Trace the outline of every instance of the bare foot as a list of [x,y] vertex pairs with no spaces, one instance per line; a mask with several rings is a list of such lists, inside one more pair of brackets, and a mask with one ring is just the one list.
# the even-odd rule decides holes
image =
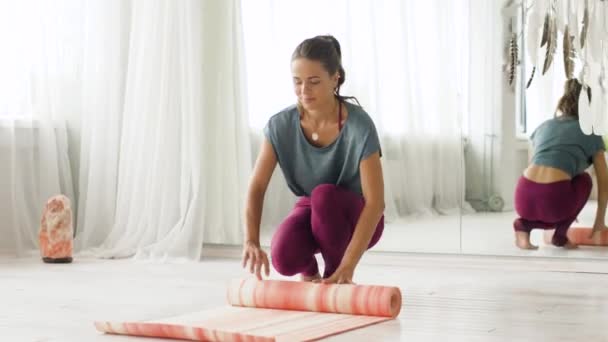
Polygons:
[[530,233],[525,232],[521,231],[515,231],[515,235],[516,241],[515,239],[516,246],[520,248],[520,249],[529,250],[535,250],[539,247],[532,244],[531,245],[530,238]]
[[563,248],[568,249],[577,249],[578,247],[578,245],[568,240],[564,246],[563,247]]
[[321,277],[319,273],[315,274],[317,275],[312,276],[308,276],[301,274],[300,277],[301,281],[308,282],[317,282],[321,280]]

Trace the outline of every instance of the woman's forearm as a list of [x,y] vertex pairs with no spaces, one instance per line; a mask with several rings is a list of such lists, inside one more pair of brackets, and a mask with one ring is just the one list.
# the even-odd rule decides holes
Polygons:
[[253,243],[258,246],[260,245],[260,228],[263,204],[264,196],[264,192],[256,189],[251,189],[248,193],[247,198],[247,202],[245,213],[246,228],[245,235],[245,242],[249,242]]
[[360,215],[352,237],[343,257],[342,263],[349,266],[355,267],[358,263],[363,254],[367,249],[372,237],[383,214],[384,206],[380,205],[368,204],[366,203]]
[[606,209],[608,202],[608,190],[603,189],[599,188],[601,189],[598,189],[598,205],[596,213],[595,224],[598,225],[604,225],[605,223],[605,219]]

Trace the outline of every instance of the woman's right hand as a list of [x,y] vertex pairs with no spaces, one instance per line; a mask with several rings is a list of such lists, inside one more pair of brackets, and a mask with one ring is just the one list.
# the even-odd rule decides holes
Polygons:
[[[244,245],[243,251],[242,264],[243,268],[248,267],[251,273],[256,275],[257,279],[262,281],[262,267],[264,268],[264,272],[267,278],[269,275],[269,261],[267,255],[261,248],[259,244],[250,241],[246,241]],[[249,261],[249,267],[247,265]]]
[[608,227],[603,223],[595,223],[593,226],[593,228],[591,233],[589,236],[590,239],[592,239],[597,235],[602,233],[608,231]]

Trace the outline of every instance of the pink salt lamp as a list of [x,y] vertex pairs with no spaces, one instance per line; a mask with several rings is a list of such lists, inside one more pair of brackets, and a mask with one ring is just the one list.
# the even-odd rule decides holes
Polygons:
[[73,238],[72,211],[70,205],[70,201],[65,195],[58,195],[50,198],[46,204],[42,216],[39,234],[39,244],[42,260],[47,263],[68,263],[72,262]]

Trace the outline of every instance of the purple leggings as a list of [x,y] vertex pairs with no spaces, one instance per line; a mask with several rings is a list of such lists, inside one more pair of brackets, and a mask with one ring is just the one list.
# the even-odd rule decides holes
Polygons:
[[522,176],[518,182],[515,194],[515,209],[520,217],[514,221],[514,230],[529,232],[534,228],[555,229],[552,243],[557,246],[564,246],[568,240],[567,231],[588,200],[592,186],[591,177],[584,171],[572,179],[544,184],[531,181]]
[[[322,184],[313,189],[310,197],[301,197],[291,212],[280,225],[272,238],[271,247],[271,258],[273,267],[282,275],[290,276],[301,273],[307,276],[312,276],[320,272],[314,255],[320,252],[325,263],[323,277],[326,278],[332,275],[339,265],[352,236],[359,217],[364,206],[364,199],[358,194],[331,184]],[[384,226],[384,216],[379,222],[368,246],[369,248],[376,244],[382,234]]]

